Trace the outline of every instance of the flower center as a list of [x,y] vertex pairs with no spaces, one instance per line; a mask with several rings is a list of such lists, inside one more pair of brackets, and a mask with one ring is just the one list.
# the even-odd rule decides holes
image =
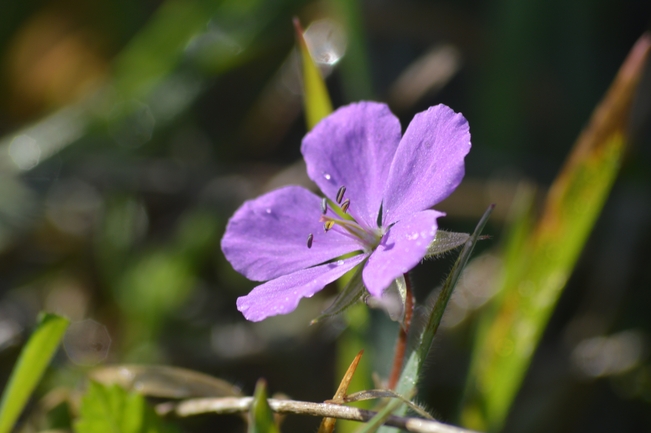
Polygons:
[[[372,251],[379,243],[383,234],[381,228],[373,229],[369,229],[362,226],[351,216],[347,213],[351,203],[349,198],[344,199],[346,189],[343,185],[338,191],[336,197],[336,203],[329,207],[326,197],[322,199],[321,208],[322,214],[319,220],[324,223],[323,227],[325,232],[334,231],[338,232],[359,242],[365,251]],[[313,241],[313,234],[309,234],[307,241],[308,248],[311,248]]]

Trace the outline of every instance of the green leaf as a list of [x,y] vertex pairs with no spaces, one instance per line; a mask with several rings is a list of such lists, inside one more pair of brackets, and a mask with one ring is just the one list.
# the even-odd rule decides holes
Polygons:
[[493,310],[488,312],[478,331],[466,389],[467,394],[462,412],[462,422],[466,427],[482,430],[497,431],[501,429],[549,318],[585,244],[616,177],[626,146],[629,113],[641,73],[651,50],[651,36],[647,34],[640,39],[625,62],[605,98],[596,109],[590,123],[580,136],[563,169],[551,187],[540,219],[530,228],[526,218],[521,222],[505,251],[504,258],[505,266]]
[[[445,282],[434,307],[429,315],[427,324],[420,337],[418,347],[411,352],[401,374],[396,389],[396,393],[403,396],[407,396],[413,393],[423,369],[423,365],[431,347],[448,302],[463,270],[468,261],[478,239],[492,212],[495,205],[491,205],[483,215],[472,234],[465,243],[452,269]],[[395,428],[381,427],[380,432],[387,433],[395,431]],[[406,406],[398,410],[397,414],[403,415],[406,410]]]
[[69,320],[58,315],[45,313],[40,315],[39,323],[21,353],[16,365],[13,370],[3,394],[0,404],[0,433],[9,433],[19,416],[33,391],[43,375],[61,340],[69,324]]
[[302,60],[303,82],[303,91],[306,123],[309,131],[322,119],[328,115],[333,111],[329,95],[323,78],[310,53],[303,35],[303,30],[298,20],[295,18],[294,23],[296,31],[296,35]]
[[248,433],[279,433],[279,430],[275,423],[273,412],[270,407],[267,400],[266,383],[262,378],[257,383],[252,404],[249,412],[250,418]]
[[460,233],[444,231],[439,229],[436,233],[436,237],[429,246],[425,258],[434,258],[451,251],[463,245],[469,239],[470,235],[466,233]]
[[136,393],[129,393],[117,385],[107,386],[91,381],[87,391],[82,400],[80,410],[80,417],[75,424],[75,433],[173,433],[177,430],[169,425],[164,424],[152,408],[147,405],[143,396]]

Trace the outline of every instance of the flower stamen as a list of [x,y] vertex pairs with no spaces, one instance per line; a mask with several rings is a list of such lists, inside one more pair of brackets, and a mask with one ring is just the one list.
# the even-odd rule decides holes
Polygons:
[[313,242],[313,235],[311,232],[308,236],[307,241],[307,246],[309,250],[312,246]]
[[324,197],[321,202],[321,210],[323,215],[325,215],[326,214],[328,210],[327,199]]
[[341,205],[341,210],[345,213],[346,213],[350,205],[350,199],[346,199]]
[[341,186],[338,191],[336,195],[336,200],[337,204],[341,204],[342,201],[345,193],[346,192],[346,188],[345,186]]

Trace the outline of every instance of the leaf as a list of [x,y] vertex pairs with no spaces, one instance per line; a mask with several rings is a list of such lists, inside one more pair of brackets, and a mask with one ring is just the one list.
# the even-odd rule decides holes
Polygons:
[[[494,308],[486,315],[478,332],[467,384],[467,393],[461,419],[466,427],[497,432],[501,429],[549,318],[601,210],[617,174],[626,146],[629,114],[638,81],[651,49],[651,35],[645,34],[639,39],[621,68],[606,96],[594,112],[591,121],[579,137],[561,172],[550,189],[540,218],[530,230],[517,230],[524,236],[512,236],[512,242],[518,243],[517,254],[513,254],[515,247],[507,245],[504,272]],[[527,222],[520,225],[526,228]]]
[[466,233],[460,233],[444,231],[439,229],[436,233],[436,237],[429,246],[425,258],[433,258],[442,255],[455,249],[463,245],[468,239],[470,235]]
[[40,315],[38,324],[27,343],[21,352],[20,356],[11,374],[0,403],[0,433],[9,433],[19,416],[33,391],[43,375],[61,340],[69,324],[69,319],[53,314],[46,313]]
[[[474,232],[465,243],[452,269],[445,282],[434,307],[429,316],[427,324],[420,337],[417,348],[411,352],[405,365],[395,390],[400,395],[411,395],[415,389],[418,379],[422,373],[423,364],[428,354],[439,326],[445,309],[458,280],[464,268],[468,261],[476,243],[495,206],[491,205],[485,212],[476,227]],[[392,428],[384,427],[379,431],[386,433],[396,431]],[[406,409],[402,408],[397,413],[402,415]]]
[[90,380],[87,392],[82,398],[80,410],[80,417],[75,423],[75,433],[173,433],[178,431],[171,426],[163,423],[161,419],[145,401],[144,397],[136,393],[129,393],[117,385],[105,386]]
[[310,53],[306,42],[303,36],[303,30],[297,18],[295,18],[294,23],[297,40],[302,60],[303,82],[303,92],[306,122],[309,131],[322,119],[331,113],[333,110],[329,95],[323,78]]
[[266,388],[266,383],[263,379],[259,379],[256,385],[253,401],[249,412],[250,418],[248,433],[279,433],[279,430],[275,423],[273,412],[268,404]]

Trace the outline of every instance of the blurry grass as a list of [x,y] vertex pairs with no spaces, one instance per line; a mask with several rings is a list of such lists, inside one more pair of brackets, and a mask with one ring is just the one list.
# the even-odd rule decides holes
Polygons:
[[344,26],[348,38],[347,53],[341,61],[340,69],[342,77],[342,87],[348,101],[354,101],[374,99],[373,83],[370,71],[370,64],[360,0],[330,0],[330,5],[334,11],[334,15],[340,19]]
[[297,39],[302,61],[303,93],[305,116],[308,130],[310,130],[322,119],[332,113],[333,109],[329,94],[325,83],[318,68],[312,58],[303,35],[303,30],[299,21],[295,18],[294,23],[296,31]]
[[54,314],[41,314],[38,325],[23,349],[10,377],[9,381],[3,392],[0,404],[0,433],[6,433],[10,432],[48,366],[69,324],[68,319]]
[[506,247],[505,267],[497,298],[489,312],[485,315],[478,331],[467,387],[466,401],[462,413],[462,423],[470,428],[495,432],[501,429],[549,318],[610,191],[626,149],[629,112],[640,75],[651,48],[651,36],[645,35],[638,42],[625,62],[605,98],[595,111],[590,123],[579,138],[563,169],[550,189],[541,217],[535,225],[528,230],[525,211]]

